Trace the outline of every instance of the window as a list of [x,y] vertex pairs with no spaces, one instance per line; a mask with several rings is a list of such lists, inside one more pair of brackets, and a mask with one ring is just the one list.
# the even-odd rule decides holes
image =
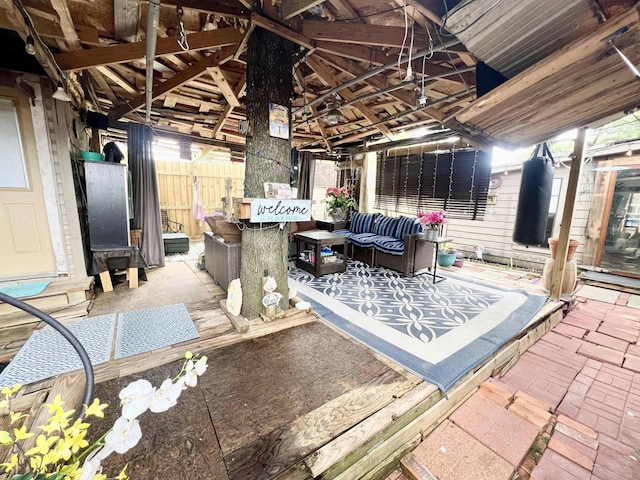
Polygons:
[[5,98],[0,98],[0,143],[3,147],[3,155],[0,156],[0,188],[29,188],[26,167],[19,127],[17,112],[14,102]]
[[427,153],[393,157],[379,154],[377,165],[376,196],[376,208],[385,210],[414,215],[420,210],[447,210],[449,218],[481,220],[485,213],[490,180],[491,162],[490,155],[482,151],[463,150],[445,153]]
[[548,239],[553,237],[555,221],[557,214],[561,189],[562,187],[562,178],[554,178],[553,181],[547,221],[545,233],[545,240],[537,246],[547,248],[549,248]]

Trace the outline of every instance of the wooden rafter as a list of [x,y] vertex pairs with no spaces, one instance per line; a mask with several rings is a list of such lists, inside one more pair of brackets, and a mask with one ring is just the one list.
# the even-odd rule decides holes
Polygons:
[[[227,17],[235,17],[244,18],[249,16],[249,7],[243,6],[231,6],[220,3],[213,0],[162,0],[161,5],[166,6],[181,7],[185,10],[189,10],[201,13],[217,14]],[[137,0],[145,4],[145,0]]]
[[[315,56],[307,58],[307,63],[316,73],[319,77],[331,87],[334,88],[338,86],[338,82],[336,79],[334,74],[324,65],[320,59]],[[378,120],[374,113],[362,102],[356,102],[354,105],[360,112],[371,124],[376,124]],[[347,89],[344,89],[339,92],[341,97],[348,101],[354,100],[355,96]],[[391,135],[391,131],[385,125],[377,125],[375,128],[379,130],[384,135],[388,137]]]
[[139,94],[138,90],[134,87],[124,78],[119,74],[110,68],[105,66],[97,67],[96,68],[103,76],[111,80],[117,85],[128,93],[133,94]]
[[[222,129],[225,123],[233,111],[235,107],[239,106],[239,101],[237,105],[233,105],[229,102],[223,111],[216,125],[213,130],[213,137],[217,136]],[[244,76],[241,80],[231,92],[232,97],[238,99],[236,98],[240,97],[246,86],[246,79]]]
[[[152,100],[157,98],[178,88],[193,79],[203,75],[208,67],[214,66],[224,62],[230,59],[235,51],[235,47],[226,47],[208,57],[203,61],[197,63],[178,73],[168,80],[153,87]],[[145,105],[146,96],[143,94],[114,108],[109,114],[110,118],[116,120],[130,112]]]
[[251,23],[256,26],[258,26],[289,40],[295,43],[303,46],[311,50],[315,50],[315,45],[310,39],[296,31],[292,30],[255,12],[253,12],[251,16]]
[[319,4],[324,2],[324,0],[282,0],[281,9],[282,13],[282,17],[287,20]]
[[113,105],[119,104],[117,97],[109,85],[100,72],[96,69],[88,69],[88,72],[100,89]]
[[76,50],[82,48],[81,43],[77,34],[66,0],[51,0],[52,8],[58,13],[60,24],[64,37],[66,43],[69,49]]
[[[371,45],[401,48],[404,42],[405,48],[409,46],[405,37],[405,29],[401,27],[385,26],[364,24],[331,22],[312,20],[302,20],[301,34],[312,40],[323,40],[331,42],[340,42],[363,45]],[[416,32],[414,38],[414,47],[420,49],[426,48],[429,43],[425,40],[426,34],[423,32]]]
[[113,0],[114,4],[114,27],[116,40],[123,40],[127,42],[135,42],[139,40],[138,35],[138,31],[140,19],[140,4],[132,0]]
[[[32,17],[31,20],[36,30],[41,37],[45,38],[60,39],[64,39],[64,34],[59,24],[40,17]],[[97,28],[78,25],[74,25],[80,41],[84,44],[94,46],[100,45]],[[0,10],[0,27],[9,30],[17,30],[17,26],[14,22],[10,21],[4,11]]]
[[225,98],[228,104],[234,107],[238,107],[240,103],[229,80],[222,69],[219,66],[207,67],[208,72],[216,83],[221,92]]
[[[127,62],[145,57],[146,42],[138,42],[129,44],[121,44],[112,46],[81,50],[59,54],[55,56],[56,61],[62,70],[77,70],[86,68]],[[187,35],[189,51],[208,49],[236,44],[241,38],[241,33],[234,28],[229,28],[200,32]],[[156,56],[160,56],[183,53],[183,49],[179,46],[175,37],[158,38],[156,45]]]

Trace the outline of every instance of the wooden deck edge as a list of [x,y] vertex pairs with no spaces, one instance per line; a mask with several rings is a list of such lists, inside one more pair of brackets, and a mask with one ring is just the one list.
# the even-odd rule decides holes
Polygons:
[[437,387],[424,382],[315,452],[279,476],[280,479],[320,478],[324,480],[359,478],[382,478],[388,467],[397,467],[397,459],[413,448],[408,446],[418,432],[424,437],[461,404],[486,380],[496,372],[500,373],[512,366],[520,355],[562,319],[562,302],[548,302],[517,336],[499,350],[485,363],[459,381],[446,399]]
[[200,353],[268,335],[277,332],[316,321],[317,316],[301,311],[292,311],[288,316],[266,323],[261,320],[250,321],[251,326],[248,332],[242,333],[235,331],[211,338],[200,338],[192,341],[184,342],[141,354],[112,361],[95,366],[95,372],[96,382],[101,382],[120,377],[126,376],[143,371],[184,358],[184,353],[188,350]]

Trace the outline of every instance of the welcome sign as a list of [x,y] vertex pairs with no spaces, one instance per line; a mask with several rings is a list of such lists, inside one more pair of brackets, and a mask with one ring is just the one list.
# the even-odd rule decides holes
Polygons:
[[309,221],[311,217],[311,200],[291,199],[270,199],[254,198],[251,203],[251,212],[250,223],[275,222]]

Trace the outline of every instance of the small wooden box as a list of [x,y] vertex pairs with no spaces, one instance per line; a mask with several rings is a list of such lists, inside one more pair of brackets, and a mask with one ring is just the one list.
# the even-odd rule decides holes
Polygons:
[[251,206],[252,198],[233,198],[233,214],[235,218],[242,219],[251,219]]

